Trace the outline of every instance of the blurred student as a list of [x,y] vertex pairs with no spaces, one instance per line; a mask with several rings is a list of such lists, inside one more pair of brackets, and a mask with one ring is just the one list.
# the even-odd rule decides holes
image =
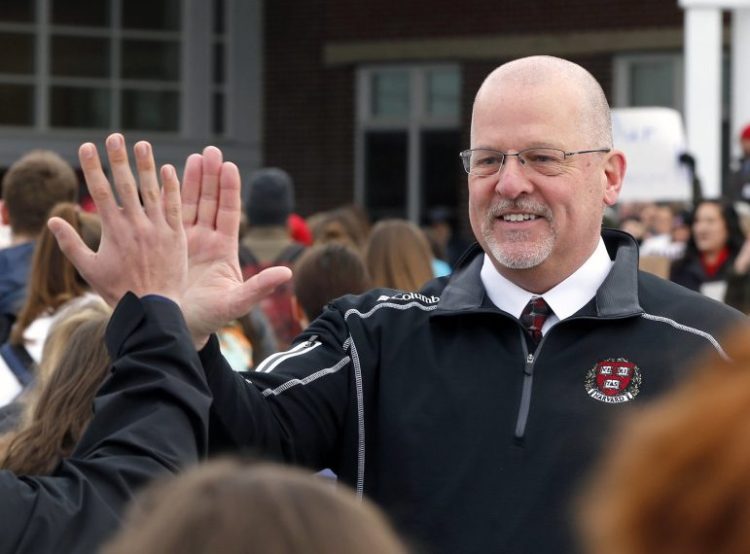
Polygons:
[[185,554],[374,554],[405,554],[407,550],[379,509],[369,502],[358,498],[345,485],[336,486],[296,469],[268,464],[247,465],[231,460],[221,460],[200,466],[165,482],[157,482],[140,495],[131,507],[121,532],[102,550],[102,554],[159,554],[169,552]]
[[[263,168],[254,173],[249,182],[244,204],[247,221],[247,228],[239,246],[239,258],[244,278],[248,279],[268,267],[282,265],[291,267],[305,249],[304,245],[294,240],[288,225],[288,219],[294,207],[294,186],[291,176],[280,168]],[[261,302],[260,307],[270,323],[277,342],[276,350],[285,350],[301,329],[293,313],[291,301],[293,290],[290,283],[285,283],[277,288],[274,293]]]
[[387,219],[379,222],[374,226],[365,251],[365,262],[374,287],[392,288],[407,291],[417,291],[428,281],[433,279],[432,252],[424,233],[413,223],[399,219]]
[[360,294],[371,288],[369,275],[361,256],[358,252],[343,244],[332,243],[312,247],[298,260],[293,269],[293,279],[295,294],[294,303],[297,316],[303,328],[320,315],[330,301],[347,294]]
[[338,243],[347,245],[360,252],[364,249],[370,233],[370,224],[366,213],[355,205],[348,205],[339,207],[323,213],[315,214],[308,219],[313,234],[314,244]]
[[674,260],[683,256],[685,248],[685,242],[675,241],[673,234],[675,227],[676,221],[674,212],[670,206],[666,205],[660,205],[655,208],[652,220],[652,224],[651,235],[642,241],[639,250],[640,256],[657,256],[664,257],[670,260]]
[[611,447],[587,489],[582,504],[580,523],[587,553],[596,554],[744,554],[750,551],[750,459],[750,344],[747,334],[735,338],[727,351],[734,361],[729,367],[722,361],[711,361],[673,393],[623,421],[624,427],[612,436]]
[[10,470],[19,475],[50,475],[62,460],[71,454],[93,416],[93,399],[109,372],[111,362],[105,345],[104,338],[111,311],[102,301],[93,300],[84,306],[72,306],[53,326],[44,346],[44,357],[35,386],[24,402],[24,415],[18,428],[0,437],[0,468]]
[[428,211],[426,221],[425,232],[433,248],[436,258],[440,260],[444,260],[450,268],[454,267],[462,254],[470,246],[470,242],[463,238],[456,230],[455,214],[453,210],[444,206],[437,206]]
[[12,164],[2,179],[2,195],[3,201],[0,205],[0,218],[3,224],[10,227],[10,246],[0,249],[0,342],[5,341],[15,318],[24,301],[29,270],[35,241],[43,229],[52,207],[60,202],[75,202],[79,187],[77,176],[72,167],[56,153],[46,150],[33,150]]
[[[29,284],[25,300],[20,310],[7,342],[0,347],[0,406],[8,403],[33,381],[35,370],[42,357],[42,348],[49,329],[57,314],[62,308],[93,297],[88,284],[63,254],[51,232],[45,226],[35,244],[29,275]],[[98,215],[82,211],[77,205],[65,202],[55,206],[49,215],[66,220],[79,234],[85,243],[92,249],[97,249],[101,235],[101,223]]]
[[693,213],[692,234],[686,246],[683,257],[673,262],[669,280],[722,302],[725,298],[727,286],[727,278],[744,241],[744,237],[739,224],[739,217],[731,204],[718,200],[703,200],[696,205]]

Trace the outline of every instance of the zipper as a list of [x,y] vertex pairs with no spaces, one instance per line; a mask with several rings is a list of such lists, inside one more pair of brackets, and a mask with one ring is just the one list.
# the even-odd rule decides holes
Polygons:
[[[544,335],[533,353],[528,353],[528,345],[524,330],[520,328],[521,339],[525,358],[524,365],[524,374],[521,395],[514,436],[517,441],[523,440],[525,436],[525,432],[529,417],[533,380],[534,366],[541,348],[547,337],[547,334]],[[580,316],[567,319],[564,321],[585,320],[598,320],[603,318],[591,316]],[[625,314],[615,317],[608,317],[609,320],[624,319],[640,315],[641,314]],[[555,324],[558,325],[563,322],[559,322]]]
[[535,353],[529,353],[525,336],[522,335],[525,358],[523,373],[523,381],[519,408],[514,435],[516,439],[523,439],[524,437],[530,409],[533,380],[533,374],[535,359]]

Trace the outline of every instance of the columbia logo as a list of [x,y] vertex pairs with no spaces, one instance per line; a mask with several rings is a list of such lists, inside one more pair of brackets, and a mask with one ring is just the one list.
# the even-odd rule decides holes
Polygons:
[[417,300],[429,304],[434,304],[440,301],[440,297],[434,296],[426,296],[419,293],[403,293],[392,296],[381,295],[377,300],[379,302],[391,300],[397,300],[406,301]]

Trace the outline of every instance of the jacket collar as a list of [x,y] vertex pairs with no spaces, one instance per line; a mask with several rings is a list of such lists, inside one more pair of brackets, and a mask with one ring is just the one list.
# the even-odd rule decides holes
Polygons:
[[[573,316],[591,316],[611,318],[623,317],[642,313],[638,298],[638,251],[636,241],[629,235],[620,231],[609,229],[603,229],[602,236],[610,258],[614,261],[611,271],[598,290],[593,300]],[[443,291],[434,315],[454,312],[478,311],[498,311],[487,297],[480,278],[480,274],[483,258],[483,249],[475,242],[458,262],[456,270]]]

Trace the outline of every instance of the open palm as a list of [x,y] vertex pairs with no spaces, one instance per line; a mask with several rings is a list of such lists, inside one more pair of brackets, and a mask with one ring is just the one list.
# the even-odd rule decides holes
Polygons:
[[183,298],[183,311],[195,344],[200,348],[207,340],[209,335],[226,323],[249,312],[253,305],[272,292],[274,288],[291,278],[291,271],[285,267],[270,268],[244,282],[238,260],[238,237],[241,209],[239,172],[235,164],[222,161],[221,151],[214,147],[207,147],[202,154],[193,154],[187,159],[182,184],[182,216],[188,244],[188,286]]

